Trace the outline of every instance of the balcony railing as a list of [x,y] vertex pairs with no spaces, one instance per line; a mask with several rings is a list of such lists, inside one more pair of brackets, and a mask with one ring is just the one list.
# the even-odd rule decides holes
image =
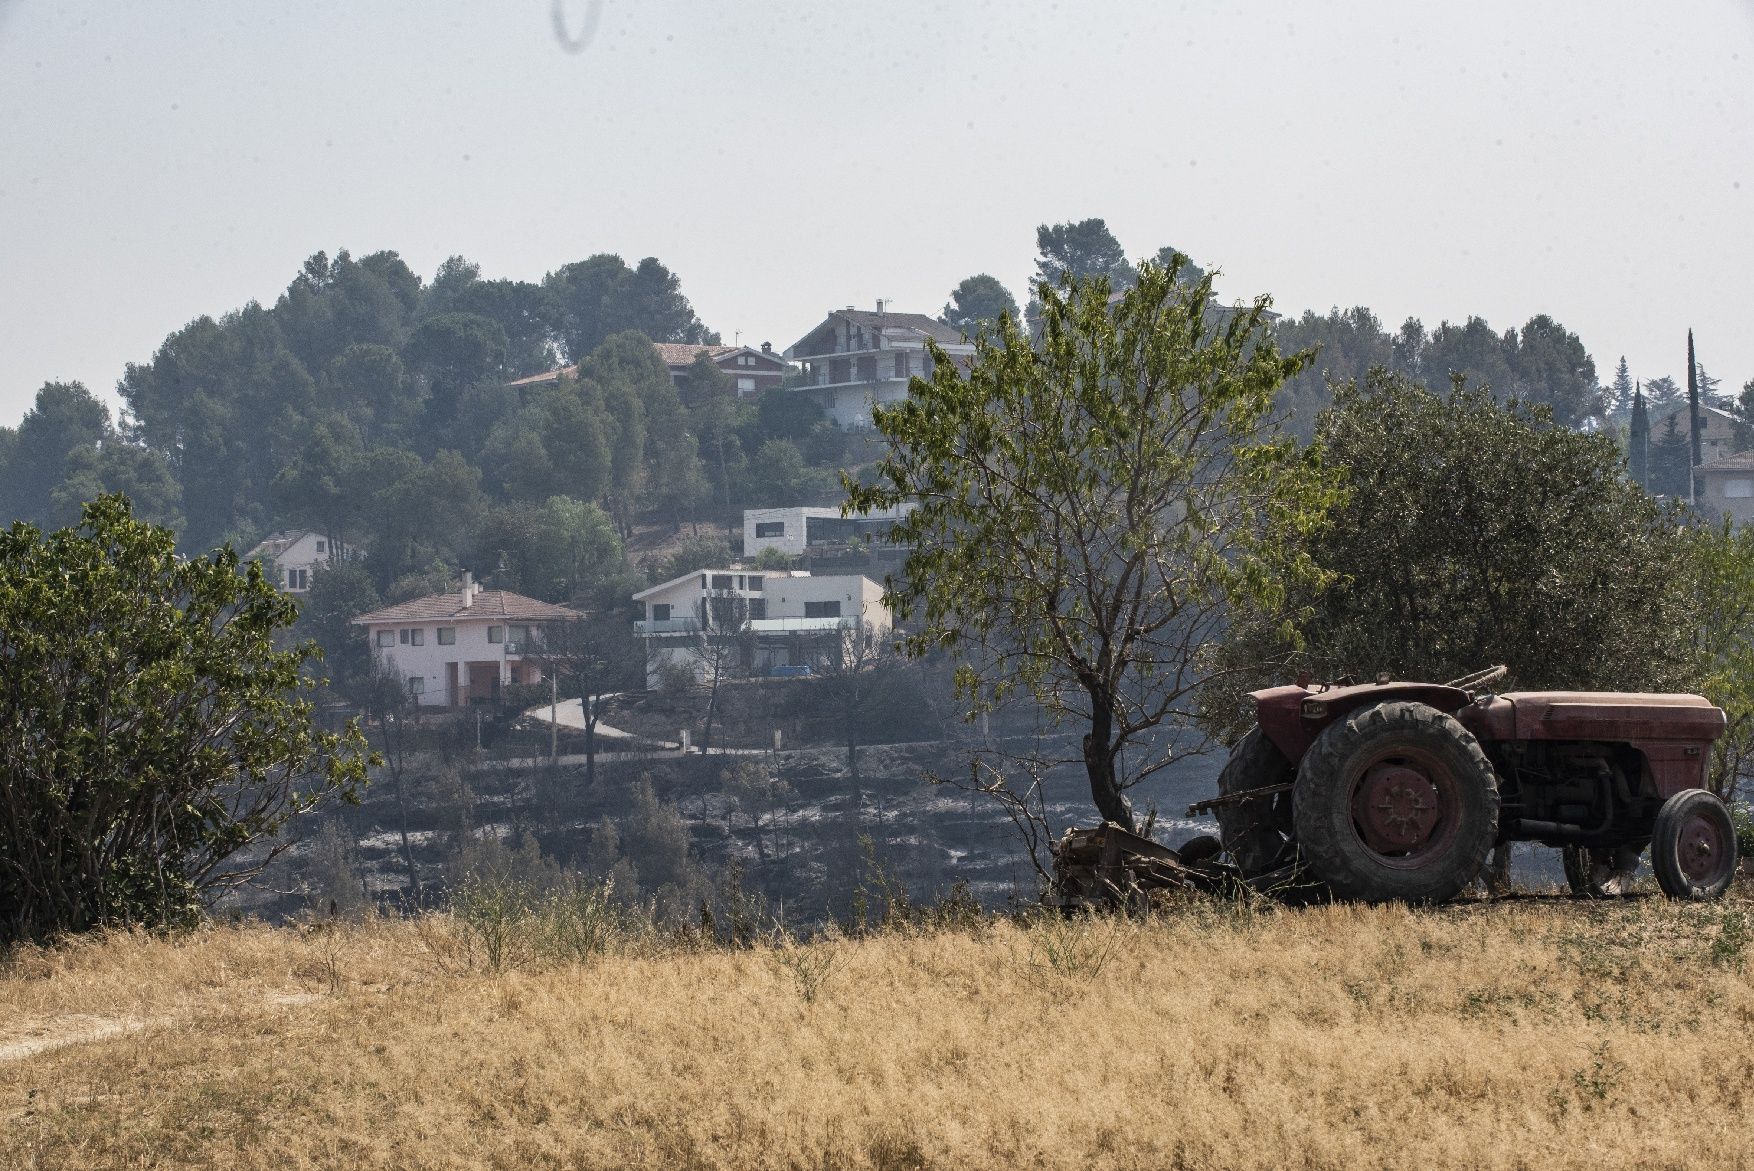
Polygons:
[[[858,627],[860,619],[856,616],[824,617],[786,617],[748,620],[746,629],[755,635],[787,633],[823,632]],[[636,632],[642,635],[690,634],[700,631],[700,621],[695,616],[666,619],[654,619],[638,620],[634,623]]]

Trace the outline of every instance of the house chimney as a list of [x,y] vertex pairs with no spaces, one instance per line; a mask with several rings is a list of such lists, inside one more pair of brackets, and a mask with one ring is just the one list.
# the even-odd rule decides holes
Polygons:
[[886,307],[886,300],[881,298],[876,300],[876,312],[879,314],[884,314]]
[[461,591],[462,599],[462,607],[466,609],[472,606],[476,590],[471,571],[463,571]]
[[761,345],[761,351],[765,354],[772,354],[772,348],[771,341],[764,341]]

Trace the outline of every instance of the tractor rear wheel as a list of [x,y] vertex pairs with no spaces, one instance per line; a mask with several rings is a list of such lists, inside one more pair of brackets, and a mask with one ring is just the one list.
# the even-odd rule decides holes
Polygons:
[[[1294,886],[1298,868],[1297,852],[1291,840],[1290,791],[1284,791],[1217,806],[1215,810],[1224,849],[1246,883],[1262,893],[1282,893]],[[1217,781],[1221,798],[1292,782],[1294,775],[1292,764],[1256,726],[1236,744]]]
[[1672,898],[1709,899],[1722,895],[1734,879],[1738,864],[1735,828],[1726,805],[1711,792],[1701,789],[1688,789],[1670,796],[1657,813],[1651,845],[1651,863],[1661,889]]
[[1476,878],[1497,837],[1499,802],[1496,774],[1473,735],[1452,717],[1425,704],[1395,700],[1362,708],[1326,727],[1305,755],[1292,793],[1296,846],[1312,872],[1340,897],[1370,902],[1436,903],[1455,897]]

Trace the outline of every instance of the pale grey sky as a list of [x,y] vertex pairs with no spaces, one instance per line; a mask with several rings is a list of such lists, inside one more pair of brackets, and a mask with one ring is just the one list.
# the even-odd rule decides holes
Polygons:
[[[1024,298],[1037,223],[1103,216],[1134,256],[1171,242],[1221,270],[1225,296],[1271,293],[1282,311],[1366,304],[1387,323],[1484,315],[1499,331],[1546,311],[1580,334],[1605,379],[1623,352],[1637,376],[1683,375],[1685,329],[1696,329],[1702,363],[1730,389],[1754,376],[1754,0],[1499,2],[1014,3],[607,0],[594,43],[571,54],[554,37],[550,0],[139,4],[0,0],[0,422],[15,423],[46,379],[79,379],[110,399],[126,361],[146,361],[166,334],[194,317],[276,297],[311,252],[395,250],[427,278],[448,254],[468,255],[490,276],[529,279],[598,251],[657,256],[678,273],[701,318],[730,337],[789,345],[831,307],[888,298],[897,309],[936,312],[960,278],[989,270]],[[575,29],[586,20],[588,0],[564,0]]]

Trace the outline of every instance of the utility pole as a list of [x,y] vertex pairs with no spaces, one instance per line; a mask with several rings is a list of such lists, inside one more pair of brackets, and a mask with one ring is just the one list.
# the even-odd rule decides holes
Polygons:
[[1694,471],[1702,461],[1702,445],[1700,431],[1701,418],[1693,333],[1689,328],[1687,342],[1688,364],[1688,384],[1691,430],[1691,462],[1689,470],[1689,503],[1696,503],[1696,479]]
[[551,762],[558,763],[558,750],[557,689],[558,675],[551,671],[549,676],[551,685],[551,716],[550,720],[551,736]]

